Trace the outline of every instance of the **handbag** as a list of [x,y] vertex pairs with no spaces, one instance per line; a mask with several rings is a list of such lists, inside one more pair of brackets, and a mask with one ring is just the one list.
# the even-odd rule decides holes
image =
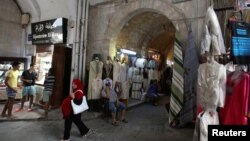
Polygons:
[[75,104],[72,98],[71,103],[73,111],[74,114],[78,114],[83,112],[89,109],[89,107],[87,103],[86,96],[83,96],[82,99],[82,103],[79,105]]

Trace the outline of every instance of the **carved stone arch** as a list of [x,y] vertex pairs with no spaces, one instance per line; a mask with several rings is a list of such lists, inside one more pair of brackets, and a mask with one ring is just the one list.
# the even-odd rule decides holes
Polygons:
[[146,12],[155,12],[159,14],[163,15],[171,21],[175,27],[181,43],[185,46],[187,37],[188,35],[188,23],[187,23],[185,14],[181,10],[171,3],[167,1],[157,0],[140,0],[129,3],[128,4],[128,5],[124,7],[119,9],[119,11],[116,11],[116,13],[110,17],[109,21],[110,21],[107,26],[107,28],[105,32],[106,40],[107,38],[106,46],[102,46],[106,49],[109,50],[109,55],[114,56],[116,38],[120,31],[127,22],[133,17],[139,14]]

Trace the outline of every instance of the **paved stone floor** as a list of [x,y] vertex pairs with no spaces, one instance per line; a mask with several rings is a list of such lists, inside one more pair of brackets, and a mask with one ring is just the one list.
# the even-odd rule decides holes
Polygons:
[[[117,127],[112,126],[110,123],[103,119],[95,113],[91,112],[87,112],[83,113],[82,118],[84,122],[87,126],[95,131],[95,134],[84,139],[82,139],[75,125],[72,126],[71,135],[71,141],[190,141],[192,140],[194,128],[191,126],[185,128],[179,129],[174,129],[168,126],[168,116],[165,107],[162,105],[156,107],[146,103],[135,108],[131,109],[127,112],[127,119],[130,123],[118,123],[121,124]],[[12,121],[0,120],[0,141],[58,141],[62,138],[64,122],[61,118],[59,109],[55,110],[52,110],[50,114],[53,118],[45,121],[33,120],[18,120]],[[89,118],[92,116],[94,118]]]

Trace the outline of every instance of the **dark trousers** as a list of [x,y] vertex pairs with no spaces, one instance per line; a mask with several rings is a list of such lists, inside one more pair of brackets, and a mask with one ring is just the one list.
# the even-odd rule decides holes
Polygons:
[[70,138],[70,134],[72,123],[73,121],[78,128],[80,132],[80,133],[82,136],[86,134],[89,130],[82,121],[81,118],[81,112],[80,114],[74,115],[72,114],[69,118],[65,119],[64,127],[65,127],[64,131],[64,135],[63,139],[66,140],[68,140]]

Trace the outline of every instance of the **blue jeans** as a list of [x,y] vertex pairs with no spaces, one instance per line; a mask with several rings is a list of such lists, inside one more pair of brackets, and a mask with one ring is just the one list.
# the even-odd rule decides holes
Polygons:
[[117,109],[122,110],[126,109],[125,108],[125,104],[121,102],[117,102],[119,103],[117,105],[116,102],[109,102],[109,109],[112,113],[116,113],[117,111]]

